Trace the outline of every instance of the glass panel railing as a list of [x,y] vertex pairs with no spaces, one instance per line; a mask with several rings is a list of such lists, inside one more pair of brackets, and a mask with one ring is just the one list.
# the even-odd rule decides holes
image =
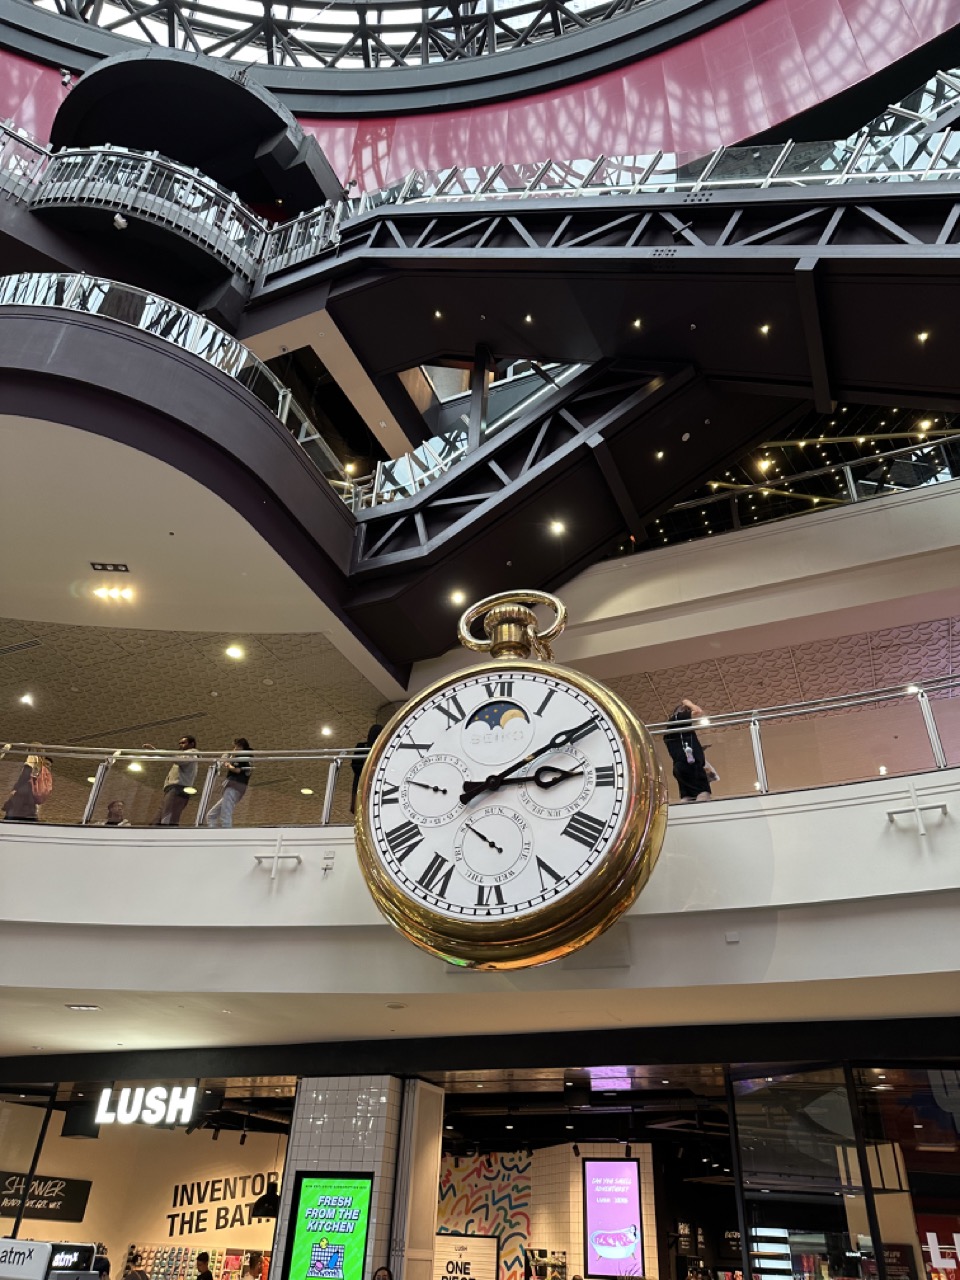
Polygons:
[[270,412],[283,421],[299,444],[310,444],[309,457],[320,462],[319,470],[329,478],[345,479],[345,471],[308,416],[275,375],[243,344],[208,320],[170,300],[123,283],[90,276],[40,273],[0,277],[0,305],[60,307],[91,315],[102,316],[143,331],[187,351],[246,387]]
[[[700,718],[680,730],[676,723],[649,726],[667,781],[671,804],[680,800],[668,736],[695,734],[711,772],[711,800],[870,781],[960,766],[960,677],[945,677],[798,704]],[[89,748],[18,743],[0,749],[0,789],[12,820],[76,824],[194,826],[222,824],[224,786],[230,784],[219,753],[195,753],[196,773],[181,784],[170,769],[184,751]],[[232,807],[232,824],[239,827],[349,824],[355,761],[364,758],[361,750],[334,747],[329,749],[251,752],[249,783]],[[38,803],[34,783],[41,757],[48,763],[49,792]]]

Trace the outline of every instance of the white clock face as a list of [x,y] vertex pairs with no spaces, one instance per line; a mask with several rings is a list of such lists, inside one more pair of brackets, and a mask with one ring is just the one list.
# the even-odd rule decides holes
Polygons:
[[516,917],[539,909],[572,892],[597,865],[618,836],[627,806],[625,748],[613,724],[592,698],[556,676],[505,668],[494,675],[487,671],[451,682],[411,713],[384,746],[368,789],[369,832],[380,862],[393,882],[413,901],[449,917],[480,921]]

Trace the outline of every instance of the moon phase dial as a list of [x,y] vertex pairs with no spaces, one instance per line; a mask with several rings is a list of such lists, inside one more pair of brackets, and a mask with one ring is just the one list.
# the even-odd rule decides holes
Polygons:
[[[457,830],[453,843],[454,858],[460,873],[468,882],[481,886],[497,886],[509,882],[522,872],[528,863],[532,849],[532,837],[524,817],[514,810],[501,805],[489,805],[470,813]],[[502,903],[502,894],[497,899]]]
[[473,760],[483,766],[501,766],[523,755],[529,747],[535,732],[535,727],[527,710],[517,701],[506,698],[497,698],[483,703],[466,718],[461,731],[461,740],[464,752]]
[[420,827],[434,827],[444,825],[459,816],[463,810],[459,797],[464,783],[469,777],[465,764],[460,758],[445,754],[432,754],[424,757],[409,769],[400,784],[399,793],[400,806],[406,816]]

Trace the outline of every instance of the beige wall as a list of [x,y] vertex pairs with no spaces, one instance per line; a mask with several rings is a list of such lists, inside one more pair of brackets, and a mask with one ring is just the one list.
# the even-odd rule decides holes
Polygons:
[[[173,1206],[174,1189],[180,1184],[282,1171],[285,1143],[274,1135],[249,1134],[245,1146],[239,1146],[239,1134],[223,1132],[215,1142],[207,1129],[187,1135],[184,1128],[159,1130],[142,1124],[101,1126],[98,1140],[61,1138],[62,1115],[53,1116],[38,1168],[39,1175],[91,1180],[92,1185],[83,1223],[25,1220],[20,1233],[24,1239],[106,1242],[116,1276],[122,1274],[122,1265],[129,1243],[168,1243],[190,1247],[271,1248],[274,1221],[254,1221],[252,1225],[215,1229],[217,1209],[226,1209],[231,1216],[239,1203],[250,1204],[256,1197],[249,1192],[240,1200],[207,1202],[207,1227],[198,1231],[196,1218],[180,1235],[181,1220],[171,1223],[167,1215],[179,1212]],[[0,1167],[25,1172],[28,1167],[39,1109],[8,1106],[0,1115]],[[8,1232],[13,1220],[0,1217],[0,1236]]]

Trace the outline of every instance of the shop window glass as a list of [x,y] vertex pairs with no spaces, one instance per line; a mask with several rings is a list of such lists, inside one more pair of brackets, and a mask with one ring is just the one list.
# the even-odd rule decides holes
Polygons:
[[918,1068],[907,1070],[873,1067],[855,1070],[855,1091],[864,1129],[870,1172],[889,1280],[956,1280],[960,1275],[960,1071],[954,1068]]
[[734,1080],[734,1093],[752,1274],[758,1280],[835,1280],[875,1276],[875,1263],[851,1111],[843,1070],[839,1066],[807,1071],[778,1071]]

